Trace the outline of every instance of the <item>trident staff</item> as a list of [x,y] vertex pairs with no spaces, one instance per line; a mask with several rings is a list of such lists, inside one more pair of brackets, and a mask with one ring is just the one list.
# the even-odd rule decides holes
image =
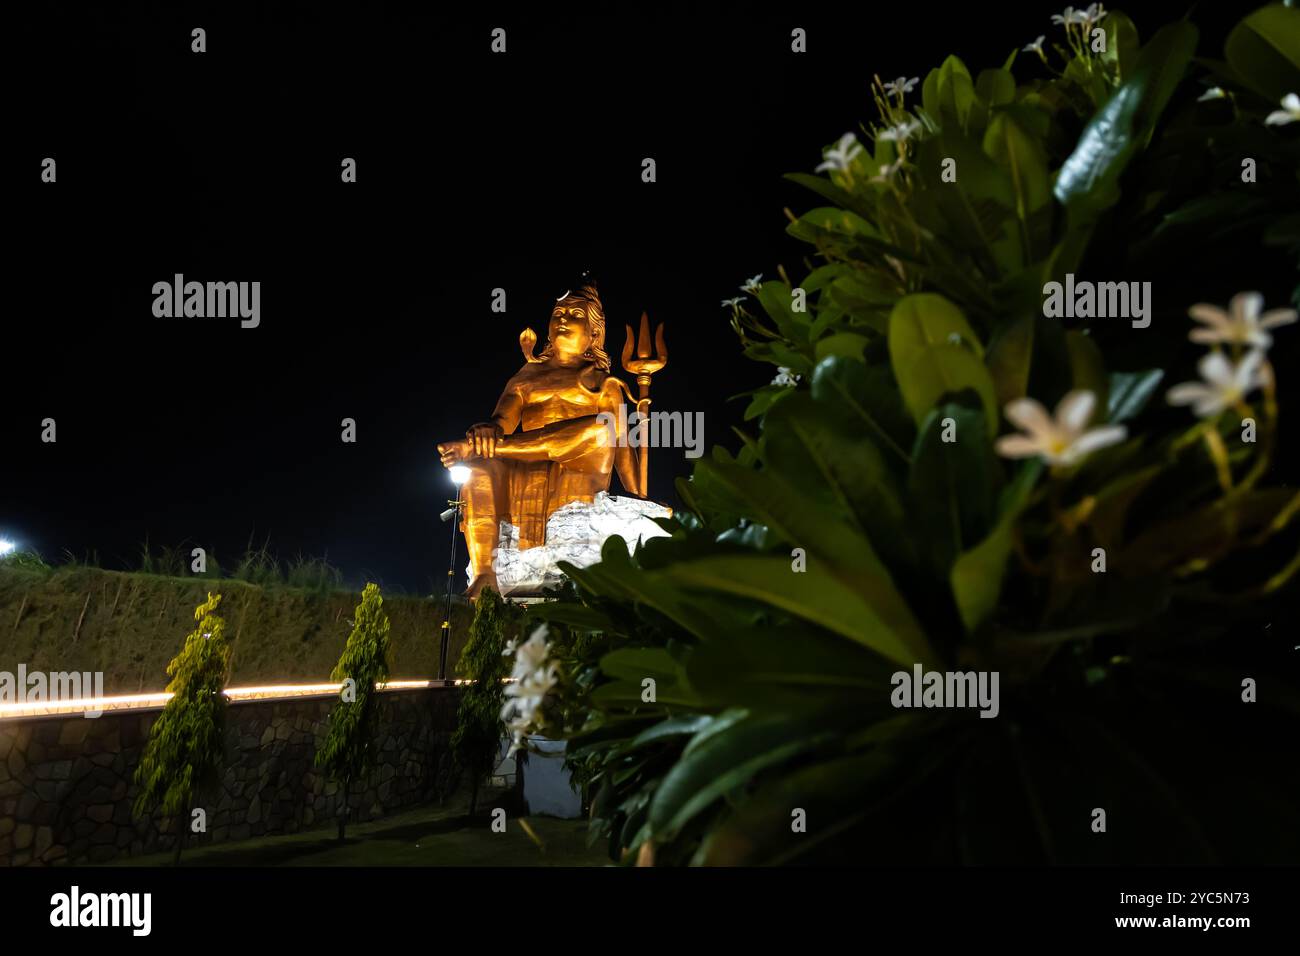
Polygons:
[[664,335],[664,325],[660,323],[655,334],[655,353],[651,352],[648,314],[643,311],[633,357],[633,331],[631,325],[626,325],[626,337],[622,355],[622,365],[625,371],[636,376],[639,387],[637,410],[639,417],[638,430],[640,484],[642,493],[648,497],[648,445],[647,434],[651,376],[664,368],[668,358]]

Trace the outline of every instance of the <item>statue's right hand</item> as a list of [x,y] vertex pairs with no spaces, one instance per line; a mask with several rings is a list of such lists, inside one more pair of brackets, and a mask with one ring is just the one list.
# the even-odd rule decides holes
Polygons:
[[494,458],[497,443],[503,436],[503,430],[494,422],[474,424],[466,433],[466,438],[476,456],[484,458]]
[[471,457],[472,449],[469,442],[457,440],[438,444],[437,448],[440,454],[440,459],[443,466],[449,468]]

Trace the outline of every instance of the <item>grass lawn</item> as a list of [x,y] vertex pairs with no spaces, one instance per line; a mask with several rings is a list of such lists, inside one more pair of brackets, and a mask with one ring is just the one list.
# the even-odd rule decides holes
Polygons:
[[[340,843],[333,828],[185,849],[180,866],[512,866],[600,866],[609,864],[602,840],[589,850],[586,845],[587,821],[528,816],[527,824],[542,842],[541,848],[528,835],[518,819],[508,819],[506,833],[492,832],[490,812],[496,795],[490,791],[480,797],[479,812],[472,821],[466,816],[467,800],[449,800],[443,806],[431,805],[373,822],[348,826],[346,842]],[[110,866],[171,866],[171,852],[112,862]]]

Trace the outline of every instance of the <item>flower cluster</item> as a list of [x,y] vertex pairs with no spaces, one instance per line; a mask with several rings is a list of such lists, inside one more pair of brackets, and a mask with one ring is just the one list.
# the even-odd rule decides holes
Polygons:
[[[1292,309],[1275,309],[1261,314],[1264,298],[1257,292],[1242,292],[1233,297],[1227,311],[1204,303],[1194,305],[1188,311],[1190,316],[1203,325],[1192,330],[1189,337],[1192,342],[1213,346],[1214,350],[1202,358],[1197,367],[1203,381],[1178,384],[1169,390],[1166,400],[1175,405],[1191,405],[1194,413],[1201,418],[1215,418],[1227,408],[1239,405],[1250,392],[1267,384],[1271,370],[1265,361],[1267,349],[1272,345],[1271,329],[1297,321],[1297,312]],[[1232,360],[1219,349],[1223,346],[1231,347],[1235,354]]]
[[1076,10],[1068,5],[1061,14],[1055,14],[1050,18],[1054,24],[1066,27],[1079,26],[1085,34],[1089,33],[1093,25],[1105,17],[1106,11],[1103,4],[1094,3],[1085,8]]
[[[1088,62],[1092,31],[1108,15],[1103,4],[1094,3],[1085,8],[1076,9],[1071,6],[1065,8],[1063,13],[1051,15],[1051,22],[1065,29],[1067,42],[1072,52]],[[1025,46],[1021,52],[1034,52],[1046,65],[1047,59],[1042,47],[1047,37],[1040,35],[1035,41]]]
[[524,747],[525,736],[539,729],[542,706],[548,693],[555,687],[558,681],[558,664],[548,660],[549,646],[547,639],[548,628],[543,624],[536,629],[528,640],[516,648],[514,640],[508,644],[502,654],[514,655],[515,659],[511,682],[504,692],[508,699],[501,713],[501,719],[506,722],[512,737],[511,755]]
[[798,384],[800,376],[793,373],[790,368],[783,366],[778,366],[778,373],[772,380],[771,385],[788,386],[792,387]]
[[[1271,370],[1264,357],[1272,342],[1271,329],[1297,321],[1296,309],[1276,309],[1261,313],[1264,297],[1256,292],[1243,292],[1233,297],[1228,311],[1203,303],[1191,307],[1188,314],[1203,325],[1189,333],[1190,341],[1215,347],[1197,365],[1203,381],[1178,384],[1168,391],[1166,400],[1175,405],[1191,405],[1196,416],[1213,419],[1229,407],[1238,406],[1249,393],[1271,382]],[[1126,428],[1116,425],[1087,428],[1097,402],[1094,392],[1078,390],[1069,393],[1059,402],[1053,417],[1040,402],[1026,396],[1006,404],[1004,416],[1022,431],[998,438],[996,452],[1007,458],[1040,457],[1050,465],[1068,467],[1081,461],[1089,453],[1125,440]],[[1230,346],[1238,354],[1231,360],[1219,347]]]

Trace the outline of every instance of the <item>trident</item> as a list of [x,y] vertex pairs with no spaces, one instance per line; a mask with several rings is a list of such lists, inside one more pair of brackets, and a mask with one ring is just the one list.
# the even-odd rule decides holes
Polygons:
[[[633,359],[633,331],[630,325],[626,325],[626,337],[622,355],[622,364],[625,371],[636,376],[639,390],[638,412],[644,405],[648,410],[651,376],[665,367],[668,357],[664,336],[664,327],[661,322],[655,333],[655,351],[652,358],[650,347],[650,333],[648,315],[644,310],[641,317],[639,335],[636,341],[636,357]],[[641,494],[648,497],[648,451],[646,439],[648,420],[643,416],[638,423],[639,463]]]

